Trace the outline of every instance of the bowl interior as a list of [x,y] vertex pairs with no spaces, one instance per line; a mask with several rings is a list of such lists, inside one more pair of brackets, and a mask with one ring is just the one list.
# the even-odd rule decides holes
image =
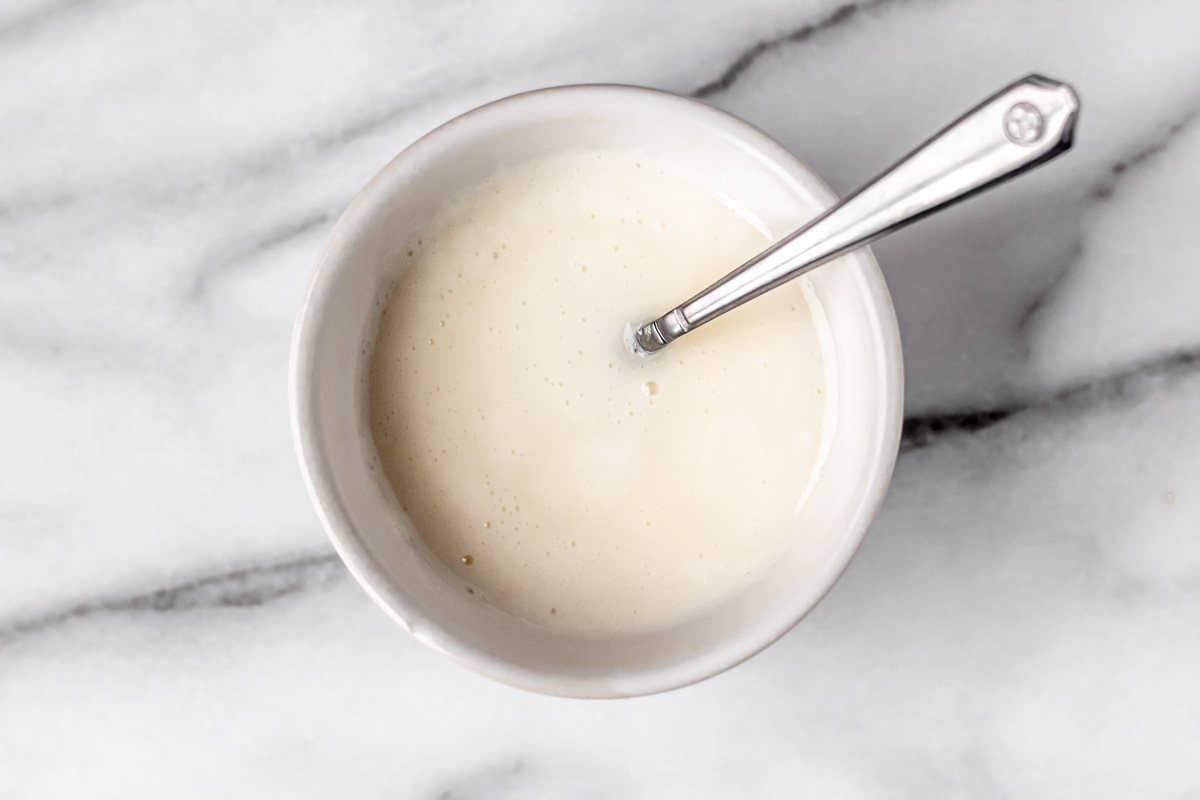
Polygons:
[[460,580],[433,556],[402,512],[380,468],[368,425],[367,369],[382,296],[406,264],[402,244],[425,227],[441,203],[500,168],[575,149],[616,148],[683,163],[709,186],[744,206],[778,238],[835,200],[821,181],[769,138],[741,121],[699,103],[665,93],[629,87],[581,86],[531,92],[484,106],[437,129],[397,157],[363,190],[336,226],[322,254],[297,326],[292,363],[292,416],[304,474],[323,521],[344,561],[374,598],[419,639],[481,673],[510,684],[546,693],[586,697],[618,697],[662,691],[710,676],[745,659],[781,635],[815,605],[844,569],[883,497],[896,455],[902,412],[901,363],[894,313],[880,272],[867,248],[809,274],[828,318],[837,365],[836,422],[818,484],[801,511],[792,543],[763,580],[706,615],[660,631],[605,635],[564,633],[519,620],[468,597]]

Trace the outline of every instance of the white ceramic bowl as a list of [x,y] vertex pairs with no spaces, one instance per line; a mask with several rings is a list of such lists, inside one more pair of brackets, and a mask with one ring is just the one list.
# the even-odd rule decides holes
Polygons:
[[[846,567],[884,496],[896,456],[902,419],[902,365],[897,326],[885,281],[866,247],[810,274],[813,286],[829,317],[838,367],[837,422],[823,474],[796,522],[802,530],[764,579],[705,615],[664,630],[603,636],[564,633],[509,616],[467,595],[449,571],[430,552],[399,507],[379,465],[368,422],[366,373],[382,294],[406,263],[399,251],[447,197],[481,181],[495,169],[571,149],[618,147],[690,160],[700,180],[745,206],[778,237],[836,198],[819,179],[776,142],[744,122],[701,103],[667,93],[634,87],[591,85],[548,89],[510,97],[471,111],[434,130],[397,156],[360,192],[328,238],[298,317],[291,358],[290,401],[293,431],[307,487],[337,551],[366,591],[415,637],[474,671],[517,687],[550,694],[581,697],[619,697],[661,692],[707,678],[743,661],[780,637],[816,605]],[[698,287],[681,285],[681,294]]]

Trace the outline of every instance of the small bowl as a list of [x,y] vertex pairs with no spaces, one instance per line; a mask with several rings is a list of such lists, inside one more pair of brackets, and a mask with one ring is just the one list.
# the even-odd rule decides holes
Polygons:
[[[607,698],[643,695],[676,688],[710,677],[745,660],[784,634],[817,604],[844,570],[884,497],[897,454],[902,418],[902,365],[898,330],[889,294],[873,254],[864,247],[809,275],[829,320],[838,373],[836,422],[820,480],[797,516],[798,534],[762,580],[703,615],[661,630],[602,635],[571,633],[520,620],[467,595],[451,572],[431,553],[399,506],[379,464],[368,421],[367,371],[382,298],[404,266],[403,244],[429,224],[440,203],[505,167],[572,150],[611,148],[687,160],[700,180],[747,208],[778,237],[836,198],[827,186],[781,146],[747,123],[699,102],[660,91],[625,86],[587,85],[554,88],[513,96],[473,110],[432,131],[392,160],[358,195],[328,237],[298,316],[291,355],[290,404],[292,426],[305,482],[335,548],[364,589],[416,638],[474,671],[515,687],[560,696]],[[681,297],[696,286],[680,285]]]

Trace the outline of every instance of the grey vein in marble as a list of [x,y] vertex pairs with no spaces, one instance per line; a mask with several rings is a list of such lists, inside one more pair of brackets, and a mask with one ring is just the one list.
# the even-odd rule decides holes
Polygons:
[[1128,156],[1117,162],[1110,168],[1109,173],[1090,190],[1089,197],[1098,201],[1107,200],[1113,196],[1123,176],[1128,172],[1142,165],[1150,159],[1164,153],[1178,136],[1192,126],[1200,115],[1200,99],[1189,105],[1178,121],[1169,125],[1164,133],[1152,138],[1150,142],[1139,147]]
[[[1200,113],[1200,100],[1188,109],[1177,122],[1171,124],[1163,135],[1156,132],[1149,142],[1136,147],[1132,154],[1113,164],[1106,175],[1102,176],[1085,194],[1086,205],[1107,200],[1113,196],[1123,176],[1166,150],[1174,139],[1194,122]],[[1028,344],[1027,330],[1035,323],[1037,316],[1046,304],[1051,302],[1056,292],[1060,289],[1071,270],[1071,266],[1079,260],[1083,254],[1082,235],[1077,241],[1068,260],[1055,273],[1044,289],[1035,295],[1018,318],[1016,333]]]
[[884,0],[868,0],[862,3],[849,3],[839,6],[824,17],[814,22],[807,23],[772,38],[760,41],[737,57],[717,78],[701,86],[690,93],[693,98],[705,99],[726,91],[763,55],[783,46],[800,44],[821,33],[850,19],[862,8],[877,5]]
[[86,6],[94,4],[96,0],[56,0],[45,3],[43,8],[22,15],[18,15],[0,22],[0,42],[23,39],[36,35],[39,29],[55,23],[63,16]]
[[133,612],[180,612],[205,608],[254,608],[294,594],[320,589],[348,577],[336,554],[322,553],[269,564],[243,567],[213,575],[196,578],[183,583],[126,597],[89,599],[60,610],[33,617],[0,622],[0,648],[27,636],[99,615]]
[[1131,366],[1120,372],[1071,386],[1010,406],[985,409],[953,410],[905,418],[901,443],[901,456],[905,451],[932,446],[943,436],[955,434],[971,434],[1001,423],[1016,414],[1065,406],[1081,411],[1091,405],[1108,404],[1115,399],[1137,391],[1141,383],[1194,373],[1200,368],[1200,350],[1184,350]]
[[191,285],[184,295],[189,300],[198,298],[205,293],[210,283],[227,271],[263,254],[272,249],[291,242],[328,223],[331,217],[329,213],[317,211],[294,222],[290,221],[276,228],[266,231],[251,241],[241,244],[219,259],[206,259],[203,271],[198,272]]

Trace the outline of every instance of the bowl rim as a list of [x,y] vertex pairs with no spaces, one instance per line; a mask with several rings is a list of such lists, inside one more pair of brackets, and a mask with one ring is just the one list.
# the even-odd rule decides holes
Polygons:
[[720,656],[646,668],[621,684],[634,690],[615,692],[610,682],[546,674],[514,664],[455,638],[453,632],[428,626],[420,607],[398,592],[360,538],[344,508],[316,434],[318,416],[309,390],[314,377],[313,344],[329,304],[329,292],[347,263],[336,258],[339,249],[373,208],[387,197],[383,190],[413,164],[419,164],[430,141],[499,110],[548,95],[625,96],[677,105],[679,109],[749,145],[792,178],[801,181],[820,201],[832,205],[838,197],[816,174],[774,139],[740,118],[695,99],[648,87],[601,83],[555,86],[511,95],[474,108],[427,132],[396,155],[360,190],[330,232],[319,255],[296,318],[289,357],[288,400],[291,428],[304,484],[333,547],[359,584],[388,614],[423,643],[472,671],[508,685],[547,695],[581,698],[615,698],[655,694],[697,683],[740,664],[773,644],[816,607],[845,571],[885,497],[898,453],[903,419],[903,365],[899,332],[891,297],[876,259],[867,246],[846,255],[858,262],[859,289],[873,312],[872,343],[881,356],[877,376],[883,401],[876,409],[881,417],[860,502],[818,580],[803,593],[806,600],[788,605],[754,640],[732,652],[722,647]]

